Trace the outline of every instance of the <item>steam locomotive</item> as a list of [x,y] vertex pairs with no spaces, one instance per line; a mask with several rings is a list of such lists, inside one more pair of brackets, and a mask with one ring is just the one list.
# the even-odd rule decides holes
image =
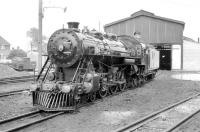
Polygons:
[[[41,71],[37,78],[37,82],[31,86],[32,91],[33,105],[38,108],[47,111],[72,111],[76,109],[78,104],[89,101],[91,102],[98,98],[103,98],[110,94],[114,94],[120,91],[123,91],[129,88],[130,89],[140,86],[146,81],[154,78],[159,66],[159,53],[153,46],[141,43],[134,38],[126,35],[118,36],[109,33],[103,34],[99,32],[86,30],[81,32],[78,28],[79,23],[75,22],[68,22],[68,29],[61,29],[54,32],[49,39],[47,47],[48,57]],[[44,73],[44,76],[40,76]]]

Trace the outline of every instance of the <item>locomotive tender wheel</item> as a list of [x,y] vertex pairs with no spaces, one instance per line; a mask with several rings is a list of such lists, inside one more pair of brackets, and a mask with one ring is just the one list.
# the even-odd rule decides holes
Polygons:
[[88,95],[89,97],[89,101],[93,102],[94,101],[96,100],[96,92],[95,92],[93,93],[92,93]]
[[99,97],[102,98],[106,97],[108,92],[105,88],[103,88],[99,90],[98,93]]
[[110,89],[111,94],[113,94],[117,93],[118,87],[116,86],[112,86],[108,89]]

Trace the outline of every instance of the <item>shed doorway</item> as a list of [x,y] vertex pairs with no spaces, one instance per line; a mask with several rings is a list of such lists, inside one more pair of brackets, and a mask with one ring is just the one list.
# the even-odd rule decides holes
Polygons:
[[160,52],[160,69],[163,70],[171,70],[171,61],[172,63],[171,58],[171,46],[158,46],[157,48]]

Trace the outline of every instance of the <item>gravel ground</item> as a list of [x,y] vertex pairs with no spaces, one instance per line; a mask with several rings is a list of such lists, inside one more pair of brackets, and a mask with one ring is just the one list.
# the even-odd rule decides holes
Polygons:
[[[165,107],[171,104],[179,101],[183,99],[196,93],[200,92],[200,82],[198,81],[180,80],[172,78],[172,75],[181,73],[177,71],[175,72],[161,71],[157,77],[152,81],[144,85],[143,87],[127,91],[119,95],[114,96],[106,98],[91,105],[87,107],[81,108],[78,113],[70,114],[65,114],[52,119],[34,126],[26,129],[25,131],[30,131],[53,132],[55,131],[60,132],[64,132],[68,131],[73,132],[107,132],[115,130],[136,120],[155,111]],[[4,98],[0,98],[0,119],[7,118],[14,113],[26,112],[32,110],[31,105],[31,97],[27,95],[17,95]]]
[[19,94],[21,95],[16,95],[5,97],[0,98],[0,120],[6,119],[11,117],[19,115],[25,113],[29,112],[34,110],[33,106],[32,108],[31,96],[29,96],[25,94]]
[[[6,119],[11,117],[14,116],[28,112],[34,110],[34,108],[32,108],[32,100],[30,94],[29,96],[27,92],[25,92],[22,94],[9,96],[5,97],[1,97],[0,100],[0,120]],[[22,83],[7,85],[0,85],[0,93],[3,92],[13,91],[17,90],[26,89],[29,87],[30,83],[30,82],[28,83]]]
[[31,83],[32,82],[27,82],[25,83],[24,81],[23,83],[11,84],[7,85],[9,84],[1,85],[0,86],[0,93],[5,92],[18,90],[25,89],[29,88],[29,87]]

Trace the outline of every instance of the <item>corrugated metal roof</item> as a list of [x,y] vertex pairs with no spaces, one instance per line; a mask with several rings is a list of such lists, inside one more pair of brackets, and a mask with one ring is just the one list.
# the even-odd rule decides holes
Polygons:
[[142,15],[151,16],[155,16],[154,13],[149,12],[144,10],[139,10],[141,11],[138,11],[132,14],[131,16],[134,17]]
[[184,25],[186,24],[182,21],[180,21],[168,18],[158,16],[154,15],[155,14],[147,11],[141,10],[139,11],[134,13],[129,17],[122,19],[121,19],[117,21],[115,21],[105,25],[103,26],[106,27],[111,26],[115,24],[120,23],[127,20],[135,18],[141,16],[145,16],[153,18],[162,20],[167,21],[168,21]]
[[1,36],[0,37],[0,45],[9,45],[11,44],[7,41]]

